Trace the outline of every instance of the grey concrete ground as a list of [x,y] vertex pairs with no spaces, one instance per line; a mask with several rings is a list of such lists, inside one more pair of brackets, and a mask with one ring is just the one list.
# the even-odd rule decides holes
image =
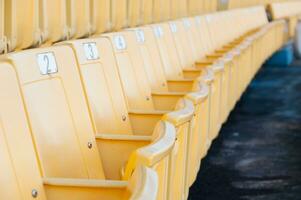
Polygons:
[[242,98],[231,115],[228,121],[224,126],[219,137],[214,143],[208,155],[202,162],[202,166],[197,180],[190,190],[190,200],[301,200],[301,61],[294,63],[292,67],[284,68],[263,67]]

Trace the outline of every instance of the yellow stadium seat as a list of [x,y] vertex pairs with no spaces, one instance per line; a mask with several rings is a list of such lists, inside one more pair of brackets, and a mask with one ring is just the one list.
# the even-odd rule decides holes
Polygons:
[[208,124],[209,109],[208,94],[209,90],[205,84],[198,81],[182,80],[167,80],[162,64],[161,58],[152,29],[149,27],[142,27],[144,28],[130,29],[130,33],[125,34],[125,37],[129,44],[133,46],[129,52],[134,58],[141,57],[143,60],[143,64],[145,71],[153,93],[171,93],[183,92],[188,94],[193,92],[197,92],[202,94],[201,98],[197,100],[192,99],[196,110],[192,125],[192,134],[188,151],[189,158],[188,169],[188,176],[189,186],[193,183],[199,169],[201,159],[207,150]]
[[111,0],[111,21],[112,29],[113,31],[117,31],[124,28],[128,26],[128,15],[127,10],[128,12],[127,5],[127,0]]
[[[156,168],[157,163],[162,162],[158,170],[160,171],[160,167],[164,168],[164,164],[173,144],[172,129],[167,125],[162,125],[155,129],[152,137],[132,137],[120,136],[120,140],[116,134],[115,138],[117,141],[115,144],[117,148],[105,148],[105,144],[109,144],[113,140],[105,135],[106,131],[101,134],[96,134],[96,142],[94,136],[88,133],[94,133],[85,103],[84,93],[80,90],[76,92],[73,89],[81,87],[79,75],[77,75],[76,62],[71,49],[65,47],[55,48],[28,51],[22,54],[13,54],[9,56],[16,65],[21,78],[25,75],[22,70],[26,64],[32,64],[33,68],[27,72],[29,80],[33,78],[42,79],[46,76],[51,79],[42,82],[35,87],[47,87],[47,95],[39,95],[35,89],[29,89],[28,93],[25,98],[28,103],[26,104],[32,124],[33,130],[42,135],[43,130],[48,133],[45,137],[50,136],[55,133],[59,133],[58,129],[64,129],[67,133],[62,135],[62,142],[67,137],[72,143],[76,134],[75,129],[79,130],[79,141],[81,145],[76,148],[75,144],[69,144],[70,148],[74,150],[73,156],[69,164],[75,164],[74,162],[80,161],[76,153],[81,146],[83,149],[84,160],[89,159],[87,162],[95,167],[89,169],[89,177],[100,178],[109,178],[114,180],[120,178],[120,169],[134,169],[134,163],[130,162],[125,166],[126,161],[135,150],[150,143],[148,148],[140,150],[133,154],[136,162],[145,162],[152,167]],[[33,112],[38,107],[43,106],[42,99],[49,95],[53,96],[54,100],[54,104],[50,107],[46,109],[39,109],[41,113]],[[62,169],[57,166],[59,169],[50,169],[50,176],[54,175],[58,176],[64,174],[69,165],[66,164]],[[48,121],[54,117],[53,126],[48,127],[44,130],[43,125],[44,122],[40,120],[41,117]],[[99,149],[103,163],[100,163],[98,159],[92,162],[91,157],[96,156]],[[41,68],[40,71],[35,59],[37,54],[38,63],[46,65],[49,64],[49,68]],[[112,157],[112,152],[103,152],[109,150],[116,150],[119,149],[119,153]],[[82,172],[80,170],[70,174],[70,176],[81,176]],[[165,116],[176,121],[176,113],[171,113],[172,116]],[[42,167],[51,167],[52,158]],[[75,115],[70,116],[68,113],[68,103],[73,114]],[[56,108],[56,112],[49,111],[52,107]],[[63,117],[57,120],[56,113]],[[55,60],[57,64],[61,68],[55,68]],[[59,146],[55,148],[59,150],[63,147]],[[126,171],[128,178],[131,173]],[[161,141],[161,147],[156,143]],[[75,120],[72,124],[71,116]],[[37,99],[40,103],[34,103]],[[162,146],[165,142],[168,146]],[[184,119],[187,114],[183,113]],[[60,78],[64,83],[60,83]],[[69,68],[65,66],[74,66]],[[66,94],[63,88],[66,88]],[[69,153],[67,148],[65,152]],[[47,74],[51,74],[50,78]],[[97,144],[99,148],[95,147]],[[48,149],[41,149],[45,151]],[[69,99],[68,102],[65,98]]]
[[[184,51],[183,47],[177,48],[177,45],[183,45],[185,42],[174,42],[173,33],[171,32],[178,32],[177,26],[173,23],[171,26],[167,23],[163,23],[161,24],[157,24],[151,25],[155,34],[156,39],[159,50],[161,57],[163,66],[166,76],[166,80],[194,80],[199,76],[207,77],[210,73],[205,69],[203,70],[193,69],[193,63],[191,59],[187,57],[187,52],[183,52],[186,50],[190,51],[188,46]],[[216,121],[213,117],[213,106],[218,104],[213,103],[213,97],[219,98],[214,95],[219,93],[212,90],[211,89],[210,100],[211,101],[210,106],[209,133],[211,128]],[[190,77],[185,76],[184,72],[188,71],[188,70],[197,76]],[[213,137],[209,137],[207,142],[209,147]],[[208,83],[210,86],[212,82],[212,78],[210,78]],[[210,133],[209,136],[213,134]],[[188,91],[186,88],[186,92]]]
[[[110,149],[112,145],[121,145],[118,141],[110,142],[110,138],[117,140],[118,136],[122,138],[139,134],[147,136],[151,135],[155,125],[161,118],[167,119],[179,128],[178,135],[182,133],[181,128],[184,123],[191,118],[192,113],[186,111],[186,114],[181,111],[169,113],[165,111],[152,112],[152,111],[140,108],[139,110],[128,107],[128,103],[125,99],[123,91],[123,87],[119,78],[119,74],[114,56],[112,47],[109,40],[105,38],[94,39],[72,41],[65,43],[73,47],[79,60],[81,74],[83,78],[84,86],[86,90],[89,104],[92,112],[92,117],[96,126],[97,137],[101,140],[100,148],[106,147]],[[120,162],[118,165],[111,163],[105,166],[108,170],[117,169],[113,171],[118,172],[120,168],[117,167],[126,161],[123,159],[116,159]],[[164,184],[164,179],[168,177],[168,174],[160,174],[162,179],[161,183]],[[111,155],[104,155],[104,160],[111,160]],[[116,178],[116,172],[113,178]]]
[[140,3],[140,11],[141,23],[144,24],[149,24],[153,22],[153,1],[145,0],[141,0]]
[[0,54],[4,52],[5,52],[6,48],[6,42],[4,34],[4,27],[5,23],[4,18],[4,0],[0,0]]
[[127,16],[128,26],[131,27],[135,27],[139,25],[141,25],[141,11],[142,1],[140,0],[128,0],[127,4]]
[[[119,110],[123,112],[118,119],[123,119],[122,124],[131,122],[131,126],[129,125],[118,128],[116,124],[116,129],[120,131],[129,130],[124,134],[133,134],[133,132],[150,135],[155,123],[162,118],[168,120],[177,127],[177,142],[173,150],[170,167],[169,177],[173,179],[168,181],[168,186],[167,195],[171,195],[175,191],[184,189],[184,184],[186,161],[187,138],[189,133],[190,120],[193,113],[193,105],[187,101],[179,101],[179,98],[183,96],[177,94],[171,97],[171,102],[164,100],[165,96],[156,98],[167,102],[162,104],[167,106],[167,109],[160,110],[154,108],[160,104],[154,101],[154,97],[150,93],[150,89],[146,80],[142,74],[144,73],[141,68],[134,68],[131,63],[136,62],[128,54],[127,49],[132,48],[131,45],[127,45],[123,34],[113,33],[100,38],[73,42],[67,42],[75,49],[80,65],[85,87],[88,94],[88,99],[94,116],[99,115],[100,111],[95,105],[99,98],[103,98],[103,92],[110,92],[111,97],[108,101],[113,100],[115,106],[119,106],[113,110]],[[91,63],[98,62],[104,69],[113,71],[107,74],[107,79],[111,80],[109,85],[113,85],[106,90],[100,88],[101,83],[96,80],[102,80],[100,74],[96,74],[93,69],[89,72],[84,71],[86,68],[84,63],[87,63],[82,45],[86,43],[95,44],[95,55],[104,55],[101,58],[95,57]],[[128,101],[122,104],[120,97],[123,91]],[[169,110],[180,109],[180,111],[172,112],[164,116]],[[115,51],[112,47],[110,42],[107,38],[111,39],[115,46]],[[116,64],[113,53],[114,52],[117,59],[117,67],[115,70]],[[138,84],[136,73],[140,75],[140,80]],[[170,174],[180,174],[175,177]],[[104,105],[104,109],[110,106]],[[168,104],[172,104],[172,109]],[[98,89],[99,93],[94,92]],[[122,110],[128,110],[128,113]],[[118,85],[122,82],[122,86]],[[113,95],[113,87],[115,91]],[[121,105],[124,105],[121,110]],[[119,73],[120,79],[118,77]],[[178,181],[173,180],[178,179]]]
[[172,0],[170,6],[171,6],[170,11],[170,19],[176,19],[184,17],[188,16],[187,15],[187,1],[185,0]]
[[31,46],[35,46],[41,43],[41,34],[39,30],[38,0],[5,0],[5,29],[4,29],[8,44],[8,51],[19,50],[31,47]]
[[[39,8],[39,12],[40,26],[42,37],[42,42],[47,44],[45,45],[50,45],[53,43],[67,39],[68,37],[67,17],[66,12],[66,1],[58,0],[41,0],[40,3]],[[53,12],[53,11],[56,11],[55,16]]]
[[71,0],[66,0],[67,20],[68,31],[69,39],[73,39],[85,37],[90,35],[91,33],[90,8],[90,1],[84,0],[75,0],[77,1]]
[[153,22],[157,22],[166,21],[170,19],[171,19],[171,4],[172,0],[153,0]]
[[[155,200],[158,187],[156,171],[143,167],[138,166],[130,181],[115,181],[117,180],[106,181],[102,171],[99,156],[96,156],[98,152],[89,147],[89,143],[82,147],[89,150],[80,149],[79,141],[76,135],[72,135],[67,129],[62,129],[53,134],[44,134],[52,131],[43,129],[43,124],[38,128],[35,123],[31,120],[32,115],[38,115],[39,111],[33,114],[31,109],[35,106],[29,106],[24,108],[22,100],[23,96],[26,105],[31,105],[30,98],[25,98],[31,92],[39,90],[39,86],[49,83],[50,79],[41,79],[35,83],[27,82],[40,75],[38,71],[35,75],[22,77],[20,82],[26,85],[20,85],[24,89],[21,95],[18,81],[16,77],[16,73],[13,66],[6,62],[0,63],[0,70],[1,82],[0,86],[1,96],[0,111],[1,115],[0,130],[0,164],[2,172],[0,176],[0,198],[20,200],[25,199],[57,200],[70,199],[127,199],[151,199]],[[77,131],[84,131],[87,127],[81,125]],[[56,77],[54,82],[64,84]],[[16,55],[14,63],[18,63],[18,55]],[[27,121],[26,114],[27,110],[29,118]],[[49,121],[45,123],[51,122],[53,126],[55,121]],[[28,122],[30,123],[32,129],[29,128]],[[40,135],[35,131],[41,131]],[[36,65],[35,70],[39,71]],[[44,108],[42,112],[48,110]],[[48,105],[51,110],[53,107]],[[44,96],[37,94],[37,96]],[[46,113],[39,113],[42,115]]]
[[91,0],[90,3],[90,11],[91,21],[92,33],[94,34],[98,34],[112,30],[111,29],[111,23],[110,19],[111,11],[111,4],[110,0]]
[[188,7],[188,12],[190,16],[196,16],[204,13],[204,4],[203,0],[189,0],[187,1]]

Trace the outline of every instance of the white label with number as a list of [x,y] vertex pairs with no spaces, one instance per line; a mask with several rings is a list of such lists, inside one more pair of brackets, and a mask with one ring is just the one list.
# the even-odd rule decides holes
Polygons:
[[189,29],[191,27],[191,23],[190,23],[189,19],[185,19],[184,18],[183,23],[186,29]]
[[196,19],[197,24],[201,24],[201,17],[199,16],[197,16]]
[[163,36],[163,31],[161,27],[160,26],[156,26],[155,28],[154,26],[154,32],[157,38],[159,38]]
[[170,27],[172,32],[175,33],[177,32],[177,25],[174,23],[170,23]]
[[40,69],[40,73],[43,75],[46,75],[56,73],[58,72],[58,69],[54,54],[53,52],[48,52],[46,53],[42,53],[37,55],[37,61]]
[[96,44],[97,43],[91,42],[89,43],[84,43],[83,46],[85,54],[87,60],[95,60],[99,59],[99,55],[98,50]]
[[117,50],[123,50],[127,48],[127,45],[125,39],[122,35],[117,35],[119,36],[115,36],[114,39],[115,46]]
[[212,17],[210,16],[206,16],[207,23],[208,21],[210,23],[212,21]]
[[145,41],[145,36],[143,31],[138,29],[138,30],[135,31],[138,44],[139,43],[144,43]]

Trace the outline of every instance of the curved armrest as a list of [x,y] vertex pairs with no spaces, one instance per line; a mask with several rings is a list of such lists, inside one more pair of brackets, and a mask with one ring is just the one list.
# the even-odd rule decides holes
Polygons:
[[153,143],[137,150],[137,155],[140,160],[141,164],[145,164],[148,166],[152,166],[158,162],[169,153],[172,149],[175,142],[176,136],[176,130],[174,126],[168,122],[162,122],[158,128],[154,131],[154,135],[158,135],[157,139],[156,137]]
[[194,107],[192,102],[188,100],[184,99],[182,99],[178,104],[176,108],[176,111],[168,113],[169,114],[164,115],[163,119],[170,122],[177,127],[191,120],[193,116],[194,112]]
[[209,91],[209,87],[207,86],[208,85],[202,82],[199,82],[199,91],[195,92],[188,93],[186,96],[186,98],[187,98],[193,102],[195,106],[196,105],[202,103],[207,97],[208,99]]
[[174,126],[167,122],[162,122],[157,125],[157,126],[153,134],[155,138],[156,137],[152,143],[144,147],[142,147],[138,149],[131,155],[129,160],[123,173],[123,179],[128,179],[131,175],[136,166],[141,164],[142,165],[149,167],[153,167],[154,166],[160,162],[170,154],[174,145],[176,137],[176,131]]

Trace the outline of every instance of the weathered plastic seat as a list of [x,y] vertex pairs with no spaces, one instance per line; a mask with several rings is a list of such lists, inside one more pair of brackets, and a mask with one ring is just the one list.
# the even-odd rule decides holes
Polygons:
[[142,2],[141,0],[128,0],[127,4],[127,11],[128,15],[127,16],[128,26],[131,27],[135,27],[142,24],[141,16],[142,14],[141,10]]
[[[149,102],[152,98],[150,94],[146,94],[148,89],[147,84],[143,85],[143,82],[138,83],[141,90],[137,90],[136,77],[132,75],[133,70],[131,65],[128,61],[128,56],[125,50],[124,55],[125,63],[124,67],[118,65],[113,55],[114,51],[110,41],[106,38],[102,37],[93,39],[76,41],[66,43],[73,47],[79,60],[81,70],[91,109],[95,119],[99,118],[104,111],[109,107],[113,107],[114,113],[108,116],[116,115],[116,110],[120,111],[119,117],[115,117],[114,127],[109,130],[113,133],[111,137],[114,137],[114,133],[123,131],[123,133],[132,135],[136,133],[150,135],[156,122],[161,119],[166,119],[177,127],[177,142],[173,150],[172,157],[169,164],[170,169],[167,175],[170,180],[170,174],[182,174],[185,170],[186,154],[185,150],[186,146],[186,134],[189,134],[189,123],[193,113],[193,106],[186,101],[180,101],[177,106],[175,105],[179,99],[177,94],[170,104],[175,103],[173,109],[180,110],[175,112],[171,112],[166,109],[162,110],[155,110]],[[92,44],[94,47],[94,53],[95,57],[89,61],[86,56],[91,54],[85,54],[83,47],[84,44]],[[106,72],[106,83],[100,81],[104,79],[100,73],[96,73],[96,66],[103,68]],[[104,92],[109,94],[110,98],[102,102],[109,102],[109,105],[101,105],[100,98],[102,98]],[[164,192],[168,195],[173,192],[170,190],[174,188],[171,184],[176,184],[168,179],[168,190]],[[180,181],[176,183],[182,184],[183,176],[176,176]],[[88,70],[89,63],[95,67]],[[107,90],[99,86],[105,86],[107,84]],[[127,101],[123,101],[124,98],[119,98],[124,95]],[[102,126],[100,131],[106,132]],[[103,115],[107,117],[107,110]],[[128,77],[123,73],[129,73]],[[164,185],[164,180],[160,182]],[[118,74],[121,75],[119,80]],[[112,116],[109,120],[113,120]],[[118,38],[112,41],[117,41]]]
[[75,39],[89,36],[92,32],[90,8],[90,1],[84,0],[75,0],[77,1],[71,0],[66,0],[67,21],[68,31],[68,38],[71,39]]
[[[66,2],[65,0],[43,0],[39,1],[39,19],[41,33],[42,37],[42,42],[47,44],[44,44],[47,45],[47,46],[59,41],[67,39],[68,37],[67,17]],[[54,16],[53,12],[56,11]]]
[[[93,159],[87,163],[93,165],[93,169],[89,169],[90,173],[89,177],[99,178],[101,179],[106,178],[116,180],[123,178],[119,172],[123,169],[127,169],[126,173],[129,178],[131,173],[129,169],[135,169],[135,163],[130,162],[126,165],[132,153],[137,163],[144,162],[165,175],[164,167],[172,149],[174,141],[173,129],[163,123],[163,125],[158,124],[158,128],[154,129],[154,123],[152,129],[148,131],[153,137],[141,137],[142,133],[136,137],[116,136],[109,139],[105,132],[98,133],[94,131],[93,124],[89,117],[90,117],[85,100],[85,96],[83,90],[74,91],[75,88],[81,88],[81,81],[77,69],[76,61],[71,48],[65,47],[55,47],[47,49],[38,49],[18,54],[9,55],[17,67],[20,78],[24,81],[22,83],[26,101],[26,105],[34,132],[38,135],[43,135],[47,139],[59,132],[62,143],[59,144],[70,146],[68,149],[62,151],[68,153],[72,148],[74,152],[69,164],[72,165],[82,160]],[[63,175],[66,173],[72,176],[82,176],[82,171],[75,171],[74,174],[66,171],[69,165],[65,164],[63,168],[49,170],[57,176]],[[25,78],[30,80],[36,78],[36,84],[26,93],[27,84]],[[43,119],[52,121],[53,126],[47,127],[43,127],[44,121]],[[55,147],[60,152],[64,147],[49,144],[43,140],[39,141]],[[114,144],[113,138],[115,138],[116,148],[105,148],[107,144]],[[79,148],[83,148],[83,157],[77,158]],[[51,160],[43,164],[43,168],[51,167]],[[46,109],[40,108],[47,102],[52,106]],[[79,146],[73,143],[75,136],[79,138]],[[28,73],[23,72],[27,65],[32,65],[32,69],[27,69]],[[44,68],[39,69],[38,63],[44,67],[49,64],[48,71]],[[40,93],[42,87],[47,91],[46,96]],[[73,115],[68,114],[68,106]],[[65,135],[58,130],[66,130]],[[70,143],[63,144],[67,138]],[[178,118],[171,116],[171,119],[177,120]],[[56,162],[59,163],[61,158],[57,158]],[[45,77],[45,81],[37,81]],[[42,112],[34,112],[35,108]],[[56,62],[58,68],[54,67]],[[62,88],[66,89],[66,94]],[[52,104],[50,99],[54,99]],[[146,147],[140,151],[141,147]],[[49,176],[54,176],[50,172]],[[156,144],[160,141],[161,145]],[[41,103],[35,103],[36,100]],[[98,159],[98,150],[100,155]],[[103,161],[101,164],[99,158]],[[113,153],[117,154],[112,157]],[[55,116],[57,114],[62,117]],[[48,150],[41,148],[44,151]],[[72,66],[71,68],[65,66]],[[60,80],[62,80],[62,87]],[[143,153],[136,152],[136,150]],[[176,115],[175,113],[170,115]]]
[[92,34],[98,34],[112,30],[111,29],[111,18],[110,20],[111,14],[111,4],[110,0],[94,0],[90,1],[90,8],[91,20],[91,24]]
[[[194,67],[193,59],[188,60],[187,56],[191,50],[192,47],[183,48],[182,44],[188,45],[188,41],[186,44],[183,40],[179,41],[175,41],[172,31],[177,32],[178,30],[175,24],[170,25],[167,23],[160,24],[151,25],[155,35],[156,41],[158,46],[167,80],[187,80],[185,81],[197,80],[197,78],[202,76],[205,80],[210,74],[206,68],[198,69]],[[219,96],[215,89],[210,91],[210,101],[216,103],[210,103],[209,133],[209,137],[207,143],[208,148],[213,138],[211,133],[213,128],[217,122],[218,118],[211,113],[218,113],[213,109],[214,105],[217,110]],[[216,81],[212,81],[212,77],[208,81],[208,85],[212,88],[211,84],[216,84]],[[190,73],[197,74],[191,77]],[[186,92],[189,91],[186,87]],[[188,53],[183,51],[187,50]]]
[[6,42],[4,34],[4,28],[5,24],[4,19],[4,0],[0,0],[0,54],[4,52],[6,49]]
[[[19,85],[14,67],[6,62],[1,62],[0,67],[0,72],[1,81],[0,88],[1,94],[0,111],[1,115],[0,130],[0,164],[2,172],[0,176],[0,199],[9,199],[19,200],[28,199],[55,200],[72,199],[136,199],[138,200],[151,199],[155,200],[158,188],[157,173],[151,169],[143,167],[137,167],[130,181],[106,181],[102,171],[99,156],[94,157],[97,153],[95,146],[83,154],[85,150],[80,150],[78,139],[65,129],[53,134],[52,130],[58,127],[44,128],[48,134],[37,134],[37,129],[42,132],[43,124],[38,129],[37,122],[33,122],[33,115],[39,115],[39,109],[36,113],[32,113],[33,106],[28,106],[25,109],[23,102],[28,105],[36,102],[31,102],[27,95],[41,89],[37,87],[47,84],[51,87],[50,79],[41,79],[35,83],[27,82],[30,81],[30,76],[21,77],[21,83],[28,83],[22,86],[24,93],[20,93]],[[41,109],[44,115],[46,110],[53,109],[53,104],[48,104],[47,108]],[[46,118],[38,118],[38,120],[48,123]],[[87,127],[81,126],[77,131],[83,131]],[[89,145],[85,144],[83,148],[89,149]],[[32,76],[41,76],[38,72]],[[61,81],[54,77],[54,82]],[[58,124],[54,121],[51,121],[52,125]],[[61,119],[64,118],[60,115],[56,117]],[[42,97],[38,93],[35,97]],[[29,120],[27,118],[26,112],[28,112]],[[34,69],[39,70],[36,65]],[[42,94],[46,90],[41,90]],[[29,128],[29,123],[32,128]]]
[[5,0],[5,35],[7,38],[8,47],[8,51],[19,50],[31,47],[31,46],[35,46],[41,43],[41,34],[39,30],[38,0]]
[[117,31],[124,28],[128,26],[128,15],[127,0],[111,0],[111,27],[113,31]]
[[158,22],[170,20],[171,16],[171,4],[172,0],[153,0],[153,18],[152,22]]
[[197,92],[202,93],[202,98],[193,101],[196,110],[192,130],[192,138],[190,141],[190,147],[188,150],[189,159],[188,168],[188,177],[192,176],[194,178],[188,178],[190,186],[196,177],[200,164],[201,159],[207,150],[208,125],[209,109],[208,92],[209,92],[208,88],[205,84],[198,81],[180,80],[167,80],[163,67],[159,50],[157,46],[155,37],[151,28],[149,27],[143,27],[145,28],[129,29],[130,34],[125,34],[125,38],[129,45],[134,46],[128,52],[134,57],[141,57],[143,60],[143,65],[146,72],[147,77],[153,92],[164,93],[183,92],[189,95],[190,93]]

